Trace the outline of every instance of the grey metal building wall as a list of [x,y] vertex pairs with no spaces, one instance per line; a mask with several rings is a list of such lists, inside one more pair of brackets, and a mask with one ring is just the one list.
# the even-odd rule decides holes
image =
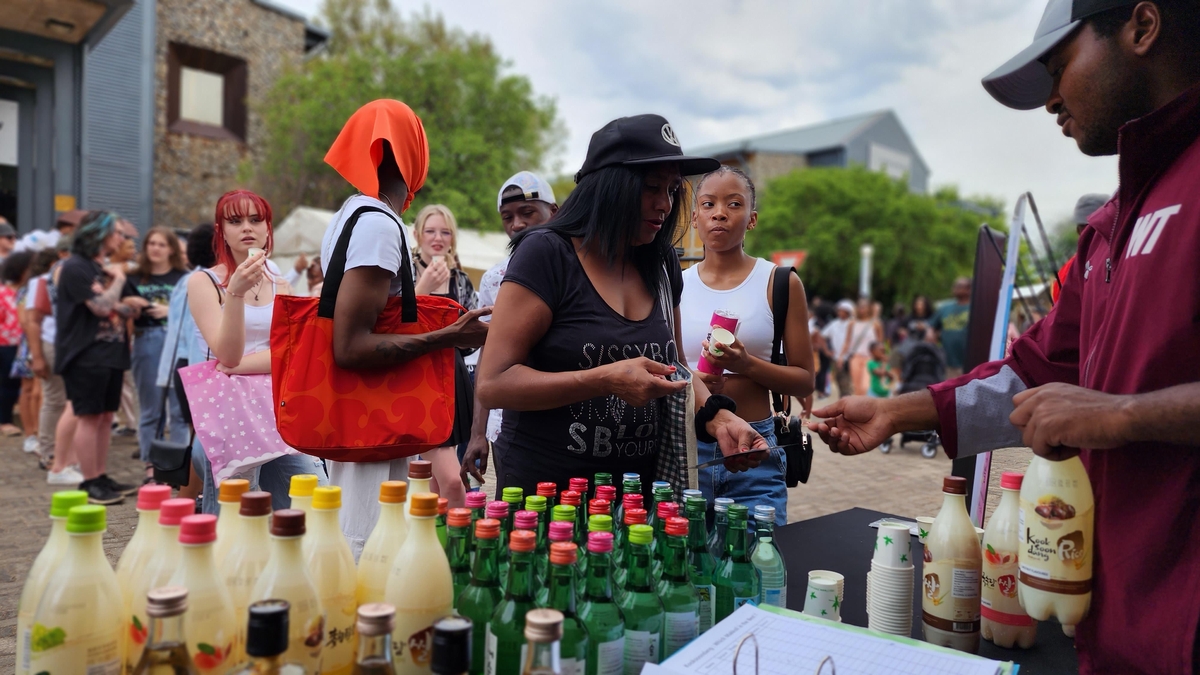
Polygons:
[[83,100],[81,160],[81,203],[83,208],[114,210],[135,223],[143,231],[152,226],[152,198],[155,26],[155,0],[139,0],[95,48],[86,51],[83,63]]
[[846,148],[846,158],[851,162],[868,165],[871,142],[912,155],[912,166],[909,176],[909,187],[913,192],[924,193],[928,191],[929,169],[919,154],[915,145],[894,114],[887,114],[849,141]]

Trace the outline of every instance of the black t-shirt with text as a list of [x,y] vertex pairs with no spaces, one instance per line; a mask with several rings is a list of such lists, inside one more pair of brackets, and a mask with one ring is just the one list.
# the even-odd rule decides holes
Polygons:
[[[57,331],[55,341],[56,356],[55,371],[61,374],[72,364],[82,367],[104,367],[124,370],[130,368],[130,356],[126,320],[114,312],[106,317],[97,317],[85,303],[98,295],[93,288],[94,283],[106,288],[110,282],[110,278],[96,261],[74,254],[62,263],[57,286],[56,309]],[[125,284],[120,297],[131,295],[131,289]]]
[[[644,356],[661,363],[675,363],[679,354],[657,293],[651,314],[642,321],[632,321],[618,314],[600,296],[586,274],[569,239],[546,229],[528,234],[512,256],[503,283],[517,283],[535,293],[553,312],[553,321],[544,336],[531,350],[526,365],[542,372],[563,372],[587,370],[622,360]],[[544,411],[505,411],[501,433],[495,445],[498,473],[496,490],[516,485],[532,495],[539,481],[554,481],[563,490],[571,477],[589,477],[600,470],[614,475],[634,471],[647,478],[652,476],[658,449],[660,401],[634,408],[615,396],[604,396]],[[666,264],[669,271],[673,306],[678,306],[683,283],[678,261],[673,252]],[[627,283],[642,283],[636,278]]]
[[[186,272],[173,269],[164,274],[158,275],[151,274],[145,277],[136,274],[127,278],[127,285],[131,286],[135,293],[150,302],[151,305],[168,306],[173,289]],[[138,328],[163,327],[167,326],[167,316],[156,320],[143,311],[133,324]]]

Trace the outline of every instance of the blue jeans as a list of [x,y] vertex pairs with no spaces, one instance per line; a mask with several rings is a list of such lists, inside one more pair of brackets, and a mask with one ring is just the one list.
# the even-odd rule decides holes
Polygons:
[[[157,386],[157,377],[160,358],[165,345],[166,327],[153,327],[140,330],[135,336],[132,354],[132,373],[139,399],[140,417],[138,428],[138,441],[141,460],[149,463],[149,451],[151,442],[155,437],[163,411],[163,389]],[[167,396],[169,437],[172,442],[182,442],[190,433],[189,426],[183,419],[178,399],[174,391]]]
[[[784,526],[787,521],[786,457],[784,449],[775,449],[758,467],[744,472],[731,472],[721,465],[699,470],[699,487],[710,506],[716,497],[732,498],[736,503],[748,506],[752,520],[754,507],[758,505],[774,506],[775,510],[775,521],[777,526]],[[750,424],[772,446],[777,444],[774,432],[774,418],[767,419]],[[698,441],[697,446],[699,462],[709,461],[721,455],[717,444]]]
[[[248,479],[250,483],[250,490],[260,490],[268,492],[272,495],[272,509],[276,511],[290,507],[289,487],[292,476],[300,474],[314,474],[318,476],[318,484],[324,486],[329,484],[328,477],[321,459],[303,454],[295,454],[277,458],[238,477]],[[218,487],[214,481],[211,467],[198,438],[193,441],[192,452],[192,464],[203,481],[203,489],[202,512],[208,514],[217,514],[219,510],[218,501]]]

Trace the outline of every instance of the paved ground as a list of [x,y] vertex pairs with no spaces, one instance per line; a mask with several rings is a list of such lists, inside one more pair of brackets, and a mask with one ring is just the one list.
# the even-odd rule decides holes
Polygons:
[[[817,441],[811,481],[790,491],[788,517],[794,522],[859,506],[904,516],[935,515],[941,503],[941,478],[950,472],[950,462],[941,451],[935,459],[923,459],[918,444],[910,444],[887,455],[875,452],[853,457],[835,455]],[[38,470],[35,457],[21,452],[19,439],[1,439],[0,454],[8,470],[0,474],[0,624],[0,672],[12,672],[14,667],[16,611],[25,576],[49,532],[48,509],[53,488],[45,483],[44,473]],[[109,509],[109,527],[103,541],[110,561],[114,564],[137,523],[133,498]],[[109,462],[111,476],[124,482],[140,482],[140,463],[129,457],[135,444],[131,438],[115,438]],[[1030,455],[1029,450],[1011,450],[995,455],[989,514],[999,496],[998,479],[1001,470],[1024,470]]]

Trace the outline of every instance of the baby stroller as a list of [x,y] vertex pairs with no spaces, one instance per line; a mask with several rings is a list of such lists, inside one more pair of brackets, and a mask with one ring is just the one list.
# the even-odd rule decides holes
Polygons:
[[[905,357],[898,394],[920,391],[930,385],[938,383],[945,379],[945,357],[940,347],[933,343],[921,340],[912,344]],[[935,430],[923,431],[905,432],[900,435],[900,447],[909,442],[922,442],[921,455],[928,459],[934,458],[941,444],[939,435]],[[891,452],[894,438],[889,438],[880,445],[880,453],[887,454]]]

